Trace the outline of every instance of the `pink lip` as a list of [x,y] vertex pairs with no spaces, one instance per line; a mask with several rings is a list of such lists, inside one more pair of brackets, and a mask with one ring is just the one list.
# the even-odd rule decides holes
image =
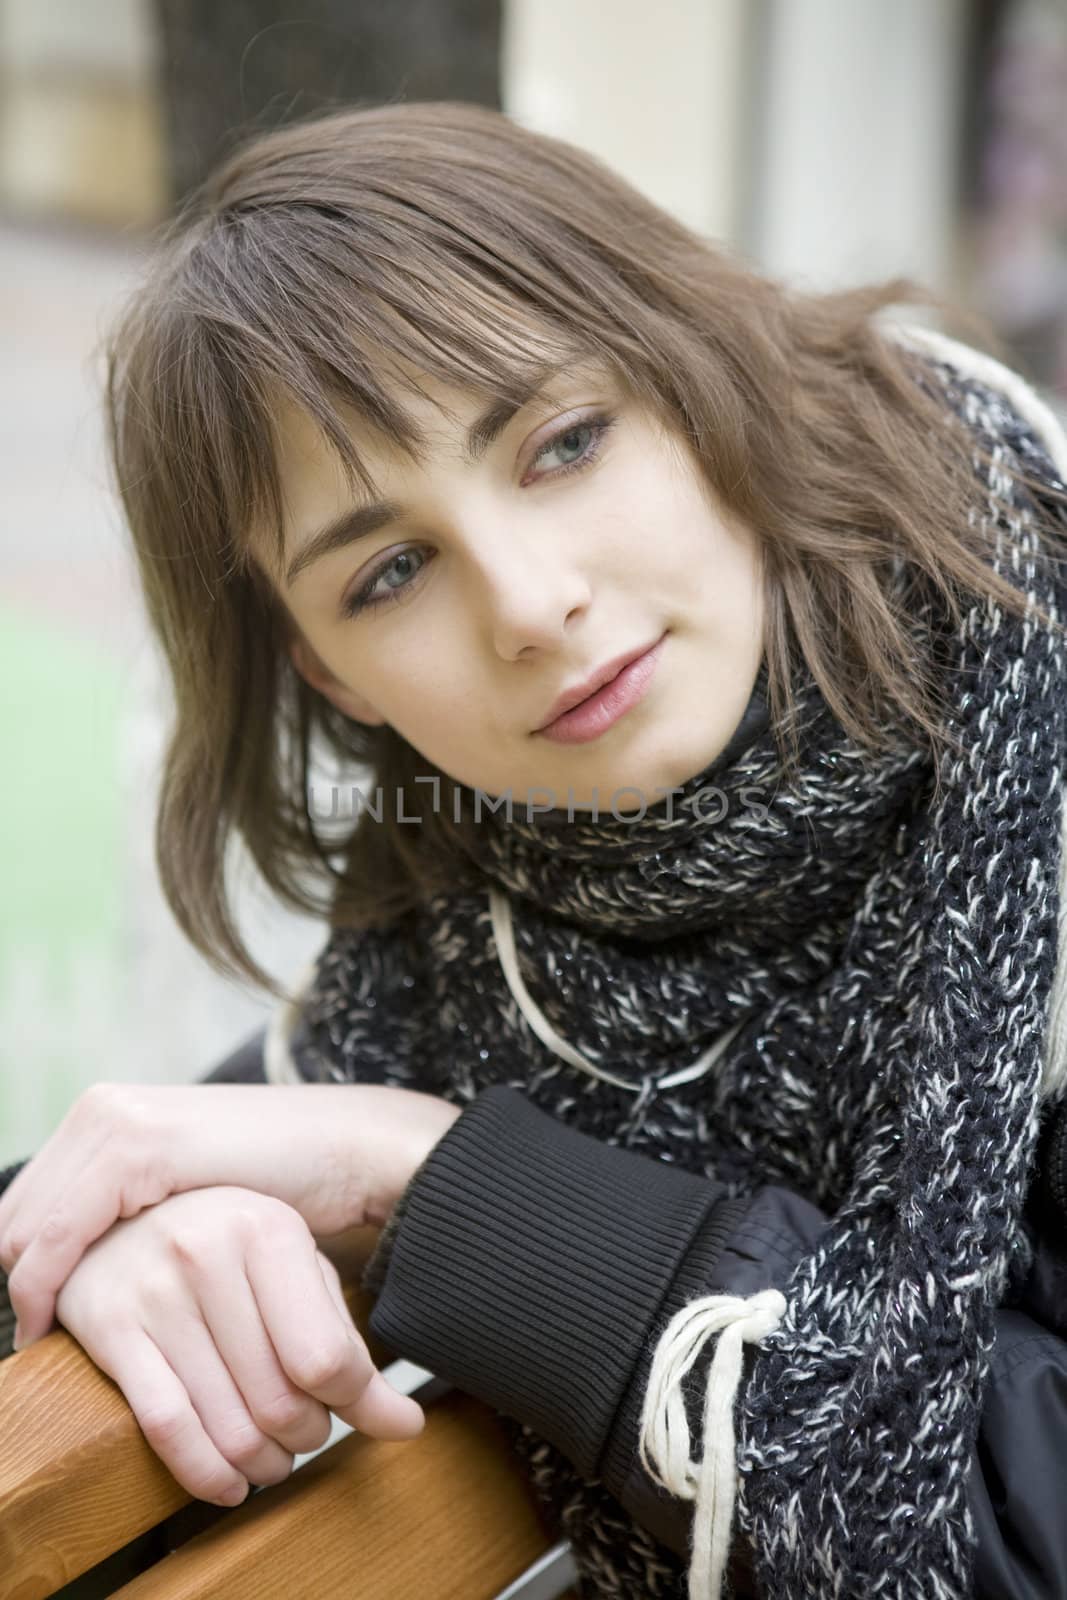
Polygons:
[[651,646],[635,654],[629,653],[604,666],[584,687],[565,692],[556,703],[549,721],[535,732],[559,743],[583,742],[597,737],[610,727],[642,698],[652,678],[666,633]]

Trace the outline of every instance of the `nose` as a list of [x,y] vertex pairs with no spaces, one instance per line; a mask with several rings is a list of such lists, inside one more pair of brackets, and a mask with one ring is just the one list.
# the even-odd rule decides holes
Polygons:
[[589,606],[592,593],[589,577],[575,559],[564,552],[562,540],[545,539],[544,530],[529,528],[525,532],[515,529],[478,549],[487,552],[476,560],[481,601],[495,651],[502,659],[517,659],[535,650],[558,648],[569,625]]

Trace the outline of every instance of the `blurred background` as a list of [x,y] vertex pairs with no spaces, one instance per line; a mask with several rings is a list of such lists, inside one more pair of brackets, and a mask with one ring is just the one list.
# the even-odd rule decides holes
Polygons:
[[[146,629],[102,448],[100,338],[143,262],[151,229],[242,133],[360,99],[456,98],[498,105],[521,122],[588,147],[688,224],[785,280],[824,287],[906,273],[992,318],[1019,369],[1058,406],[1067,406],[1067,0],[656,0],[288,0],[0,0],[0,742],[8,775],[0,792],[0,1165],[38,1149],[82,1088],[97,1079],[183,1083],[203,1074],[265,1020],[268,997],[219,979],[184,943],[156,886],[152,839],[157,778],[168,718],[167,692]],[[323,942],[320,927],[276,909],[246,873],[241,915],[256,954],[278,977],[294,977]]]

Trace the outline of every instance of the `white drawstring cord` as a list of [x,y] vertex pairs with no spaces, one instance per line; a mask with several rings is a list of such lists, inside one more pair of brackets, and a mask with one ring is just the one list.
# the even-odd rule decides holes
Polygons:
[[[658,1343],[644,1399],[639,1436],[639,1456],[648,1474],[676,1497],[695,1501],[689,1581],[689,1600],[719,1600],[730,1547],[736,1486],[736,1471],[733,1409],[742,1370],[742,1343],[756,1343],[779,1326],[788,1304],[780,1290],[766,1289],[746,1298],[720,1294],[703,1297],[684,1306],[671,1320]],[[720,1333],[708,1376],[703,1421],[703,1455],[697,1464],[689,1459],[690,1438],[681,1383],[695,1362],[708,1335]]]
[[[498,889],[490,886],[489,897],[492,925],[499,960],[509,987],[532,1031],[551,1050],[569,1064],[597,1078],[632,1092],[639,1092],[644,1084],[635,1084],[595,1066],[558,1034],[530,995],[519,970],[510,900]],[[697,1079],[709,1071],[747,1019],[743,1018],[717,1037],[709,1048],[687,1067],[655,1080],[656,1091]]]
[[[552,1051],[570,1064],[593,1076],[633,1092],[639,1092],[645,1085],[632,1083],[593,1065],[554,1030],[529,993],[519,971],[510,903],[499,890],[490,887],[489,898],[492,924],[499,960],[510,989],[533,1032]],[[317,969],[317,958],[307,964],[296,980],[294,999],[278,1004],[269,1017],[264,1046],[265,1075],[268,1082],[278,1084],[302,1084],[306,1082],[291,1055],[289,1042],[300,1016],[302,999],[310,987]],[[710,1070],[747,1019],[742,1018],[713,1041],[712,1045],[691,1065],[654,1081],[657,1090],[694,1080]]]

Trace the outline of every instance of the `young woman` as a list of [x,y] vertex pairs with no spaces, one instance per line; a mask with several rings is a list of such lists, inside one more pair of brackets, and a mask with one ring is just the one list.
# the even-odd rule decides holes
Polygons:
[[157,826],[161,881],[187,936],[220,968],[260,978],[229,907],[226,846],[238,837],[281,899],[329,918],[322,954],[242,1060],[273,1084],[91,1089],[0,1201],[0,1255],[27,1341],[60,1319],[122,1387],[170,1470],[208,1499],[286,1475],[293,1452],[322,1441],[331,1408],[372,1434],[410,1435],[421,1418],[374,1373],[315,1241],[359,1220],[381,1223],[373,1326],[389,1346],[496,1406],[579,1566],[583,1596],[907,1597],[1048,1596],[1067,1589],[1067,1530],[1054,1494],[1067,1444],[1067,1303],[1059,1286],[1057,1106],[1067,1080],[1067,959],[1062,921],[1067,438],[1032,390],[994,359],[882,313],[929,298],[905,281],[827,296],[789,292],[692,234],[578,151],[471,105],[423,104],[353,110],[260,138],[232,157],[170,234],[114,341],[109,398],[117,475],[177,704]]

